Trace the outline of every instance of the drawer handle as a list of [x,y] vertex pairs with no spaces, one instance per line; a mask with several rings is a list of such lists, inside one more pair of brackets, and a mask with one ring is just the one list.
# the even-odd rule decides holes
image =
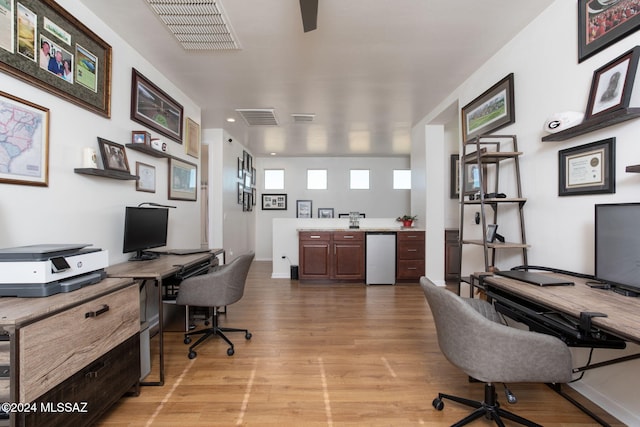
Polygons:
[[343,237],[343,238],[348,239],[352,239],[355,237],[352,235],[346,235],[344,236]]
[[417,249],[407,249],[408,252],[417,252]]
[[322,237],[318,235],[311,235],[310,238],[314,239],[318,239]]
[[108,305],[104,304],[99,310],[85,313],[85,318],[97,317],[106,312],[110,309]]
[[417,270],[417,268],[415,267],[408,267],[407,270]]
[[106,363],[104,362],[99,362],[90,368],[90,371],[89,371],[84,375],[88,378],[97,378],[100,372],[101,371],[106,367]]

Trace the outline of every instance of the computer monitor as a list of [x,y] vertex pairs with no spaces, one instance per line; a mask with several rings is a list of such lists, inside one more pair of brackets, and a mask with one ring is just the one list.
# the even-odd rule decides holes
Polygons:
[[615,291],[632,296],[640,295],[640,203],[628,203],[624,204],[595,204],[595,274],[598,279],[611,285]]
[[150,253],[144,251],[153,248],[166,246],[167,242],[168,218],[168,209],[164,208],[132,207],[126,207],[124,232],[123,253],[136,252],[135,256],[129,260],[144,260],[156,258],[157,254]]

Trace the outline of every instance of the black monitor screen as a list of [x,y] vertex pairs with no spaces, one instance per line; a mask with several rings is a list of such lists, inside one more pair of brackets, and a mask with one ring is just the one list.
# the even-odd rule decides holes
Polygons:
[[600,204],[595,206],[595,274],[598,279],[605,281],[618,288],[629,290],[633,292],[640,292],[640,203],[630,203],[628,204]]
[[123,253],[136,252],[135,259],[144,259],[148,258],[143,251],[148,249],[165,246],[167,242],[168,216],[168,209],[161,208],[126,207],[125,218],[124,234]]

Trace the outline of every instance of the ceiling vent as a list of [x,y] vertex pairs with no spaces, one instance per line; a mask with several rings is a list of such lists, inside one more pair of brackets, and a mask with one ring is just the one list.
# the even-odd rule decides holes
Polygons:
[[240,114],[247,124],[249,126],[277,126],[278,124],[275,114],[275,109],[235,109]]
[[294,123],[308,123],[312,122],[315,118],[315,114],[314,114],[293,113],[291,115],[293,119]]
[[236,50],[240,48],[229,25],[219,0],[147,0],[150,6],[181,44],[185,50]]

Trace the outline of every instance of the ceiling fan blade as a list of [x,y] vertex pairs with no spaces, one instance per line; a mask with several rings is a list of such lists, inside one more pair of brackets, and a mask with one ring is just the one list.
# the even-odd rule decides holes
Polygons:
[[317,23],[318,0],[300,0],[300,5],[303,24],[304,32],[308,32],[317,29]]

